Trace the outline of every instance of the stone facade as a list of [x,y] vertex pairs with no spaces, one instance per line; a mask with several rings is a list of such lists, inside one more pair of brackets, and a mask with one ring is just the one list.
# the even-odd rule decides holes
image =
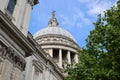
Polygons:
[[[32,6],[38,3],[38,0],[0,0],[0,9],[9,19],[10,20],[11,20],[18,29],[26,36],[27,36],[29,24],[31,9],[32,11]],[[7,8],[8,5],[10,1],[11,1],[15,1],[15,4],[13,12],[11,14],[10,12]],[[12,5],[12,2],[11,3],[10,5]]]
[[[33,37],[29,32],[28,34],[28,29],[30,14],[32,7],[33,6],[39,2],[36,0],[0,0],[0,80],[63,80],[64,78],[61,69],[57,66],[53,60],[39,45],[33,38]],[[15,6],[12,6],[13,12],[11,13],[12,10],[8,8],[8,3],[9,5],[10,1],[16,1]]]

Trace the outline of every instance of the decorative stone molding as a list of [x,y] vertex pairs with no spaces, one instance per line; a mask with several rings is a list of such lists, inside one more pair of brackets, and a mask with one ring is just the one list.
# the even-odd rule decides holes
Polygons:
[[32,7],[34,4],[33,0],[28,0],[28,2]]
[[38,3],[38,0],[28,0],[28,3],[32,6],[33,6]]
[[42,72],[43,72],[43,68],[44,70],[42,63],[40,61],[34,60],[33,61],[33,65],[34,65],[36,70]]
[[3,54],[5,50],[5,46],[0,42],[0,56],[2,56],[2,54]]
[[14,20],[15,22],[15,19],[11,13],[6,9],[5,10],[5,14],[8,18],[10,20]]
[[11,47],[8,47],[4,46],[1,42],[0,44],[0,56],[1,56],[5,59],[7,59],[13,63],[14,65],[15,66],[19,68],[19,69],[23,71],[25,69],[25,65],[26,63],[24,59],[14,51]]
[[38,43],[38,44],[42,46],[47,45],[54,45],[52,44],[57,45],[61,45],[70,47],[78,50],[79,49],[81,48],[76,44],[77,43],[72,40],[66,37],[58,35],[45,35],[43,36],[42,36],[36,39],[36,40]]
[[67,45],[74,48],[79,49],[81,48],[77,45],[77,43],[76,42],[69,38],[65,36],[54,34],[49,34],[51,35],[46,35],[37,37],[36,40],[37,41],[39,45],[49,44],[53,43],[51,44],[56,44]]

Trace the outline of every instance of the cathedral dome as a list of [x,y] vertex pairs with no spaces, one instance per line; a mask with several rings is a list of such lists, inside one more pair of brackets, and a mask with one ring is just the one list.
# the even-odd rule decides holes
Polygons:
[[55,19],[55,14],[53,10],[52,16],[48,24],[48,27],[41,30],[37,32],[34,36],[35,39],[41,36],[48,35],[56,35],[66,37],[74,41],[75,41],[74,37],[67,31],[59,27],[58,28],[58,23],[56,17]]
[[73,40],[74,41],[75,41],[74,37],[67,31],[66,30],[59,27],[48,27],[46,28],[45,28],[37,32],[34,36],[34,38],[36,38],[40,36],[49,35],[57,35],[64,36]]
[[41,45],[47,45],[49,44],[54,45],[52,44],[61,45],[66,45],[71,47],[78,48],[78,46],[75,39],[74,38],[69,32],[62,28],[60,28],[57,20],[55,17],[55,15],[53,11],[52,16],[49,22],[48,23],[48,27],[45,28],[40,30],[34,34],[34,39]]
[[60,28],[58,25],[57,18],[56,20],[54,12],[53,10],[52,16],[49,22],[48,23],[48,27],[40,30],[41,31],[36,32],[34,36],[34,38],[38,44],[43,48],[41,49],[45,49],[43,50],[50,55],[58,66],[62,69],[63,68],[65,68],[66,64],[66,62],[70,64],[74,64],[78,62],[78,58],[77,51],[79,48],[79,47],[76,42],[74,38],[69,32],[64,29]]

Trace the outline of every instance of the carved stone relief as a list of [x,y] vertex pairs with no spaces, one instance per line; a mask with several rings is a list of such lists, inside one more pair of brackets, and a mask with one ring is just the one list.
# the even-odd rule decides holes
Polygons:
[[9,59],[7,60],[12,61],[10,62],[14,64],[13,65],[18,67],[19,69],[23,71],[25,67],[25,63],[26,64],[24,59],[14,51],[11,47],[8,47],[4,46],[0,41],[0,56],[4,59]]

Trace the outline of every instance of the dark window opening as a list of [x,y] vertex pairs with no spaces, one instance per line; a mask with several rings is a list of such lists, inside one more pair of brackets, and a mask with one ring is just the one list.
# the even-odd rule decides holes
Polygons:
[[67,55],[67,50],[62,50],[62,67],[65,68],[66,68],[68,62]]
[[67,59],[67,50],[62,50],[62,57],[64,62],[65,62],[69,61]]
[[71,64],[74,64],[75,62],[75,53],[71,52],[70,57],[71,55]]
[[14,10],[14,8],[16,4],[16,0],[9,0],[8,7],[7,5],[7,10],[12,14]]
[[59,62],[59,49],[53,49],[53,60],[56,61],[54,62],[58,64]]

